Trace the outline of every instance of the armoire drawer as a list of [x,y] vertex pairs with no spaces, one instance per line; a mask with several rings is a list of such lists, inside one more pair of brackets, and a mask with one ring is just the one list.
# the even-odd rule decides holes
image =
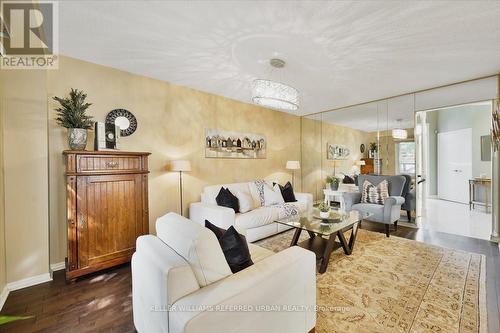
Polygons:
[[76,173],[99,173],[105,171],[109,171],[136,172],[144,170],[141,156],[126,156],[128,155],[115,156],[82,155],[76,157]]

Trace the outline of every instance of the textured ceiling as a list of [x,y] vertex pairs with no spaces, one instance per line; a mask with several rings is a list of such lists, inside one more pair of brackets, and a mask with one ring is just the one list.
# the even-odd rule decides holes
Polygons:
[[[460,1],[414,2],[372,1],[334,2],[306,1],[61,1],[60,6],[60,52],[69,56],[186,86],[250,103],[250,82],[256,78],[270,78],[290,84],[300,91],[301,108],[293,113],[302,115],[496,73],[500,70],[500,1]],[[270,73],[268,59],[279,56],[288,62],[284,69]]]

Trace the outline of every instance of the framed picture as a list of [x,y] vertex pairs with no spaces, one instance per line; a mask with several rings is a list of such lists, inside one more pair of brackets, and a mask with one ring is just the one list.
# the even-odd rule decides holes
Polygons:
[[205,158],[222,158],[257,159],[262,159],[266,158],[266,153],[267,141],[265,136],[257,134],[225,131],[214,129],[205,129]]
[[348,158],[350,154],[350,149],[346,146],[337,144],[333,144],[327,143],[327,159],[330,160],[343,160]]

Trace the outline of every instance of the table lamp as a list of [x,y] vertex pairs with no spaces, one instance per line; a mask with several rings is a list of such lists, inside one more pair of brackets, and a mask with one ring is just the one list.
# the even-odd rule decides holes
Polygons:
[[171,170],[177,172],[179,172],[179,181],[180,203],[180,215],[184,216],[183,215],[183,196],[182,177],[182,173],[191,171],[191,166],[190,161],[186,160],[175,160],[171,162]]
[[295,187],[295,183],[294,185],[295,179],[295,170],[301,169],[300,168],[300,162],[298,161],[287,161],[286,165],[286,169],[291,170],[292,170],[292,186]]

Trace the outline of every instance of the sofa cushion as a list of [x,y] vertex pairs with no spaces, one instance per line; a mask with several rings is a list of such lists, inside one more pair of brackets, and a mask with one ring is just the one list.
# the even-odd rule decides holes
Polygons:
[[201,202],[208,204],[217,205],[216,201],[216,197],[219,192],[221,187],[229,189],[232,193],[236,193],[237,191],[248,192],[250,191],[248,184],[250,184],[246,182],[242,183],[222,184],[209,186],[205,187],[201,196]]
[[207,220],[205,220],[205,227],[212,231],[215,235],[217,239],[221,238],[225,232],[226,230],[222,228],[220,228],[215,225],[211,223]]
[[252,265],[253,264],[247,242],[245,237],[238,233],[234,227],[235,226],[231,226],[222,236],[219,240],[219,242],[227,262],[232,272],[236,273]]
[[199,224],[174,213],[169,213],[157,219],[156,224],[156,228],[157,236],[189,263],[193,271],[200,286],[205,286],[231,275],[231,269],[227,263],[218,240],[212,231]]
[[276,184],[272,186],[266,184],[264,187],[264,192],[265,206],[269,206],[273,205],[282,204],[285,202],[281,193],[281,191],[278,184]]
[[250,193],[248,192],[238,191],[234,195],[238,198],[239,206],[239,212],[241,213],[245,213],[254,209],[255,207],[254,201]]
[[228,189],[223,187],[222,186],[219,192],[219,193],[216,197],[216,201],[218,206],[226,207],[231,208],[237,213],[239,212],[239,201],[237,197]]
[[388,187],[388,183],[385,179],[375,186],[369,180],[365,180],[362,186],[362,192],[361,203],[369,203],[383,205],[388,197],[389,195]]
[[279,187],[282,195],[285,202],[295,202],[297,201],[295,197],[294,190],[292,184],[289,182],[287,182],[284,187],[278,184]]
[[274,207],[260,207],[249,212],[242,214],[236,214],[235,223],[236,226],[248,229],[254,228],[266,225],[271,223],[275,221],[278,217],[279,210]]
[[360,203],[352,205],[352,209],[360,212],[373,214],[374,215],[366,219],[368,220],[378,222],[384,222],[384,206],[382,205],[366,203]]
[[264,186],[266,185],[266,181],[264,180],[255,180],[257,181],[253,181],[248,184],[250,193],[254,201],[254,207],[258,208],[259,207],[264,206],[265,203],[264,198]]

